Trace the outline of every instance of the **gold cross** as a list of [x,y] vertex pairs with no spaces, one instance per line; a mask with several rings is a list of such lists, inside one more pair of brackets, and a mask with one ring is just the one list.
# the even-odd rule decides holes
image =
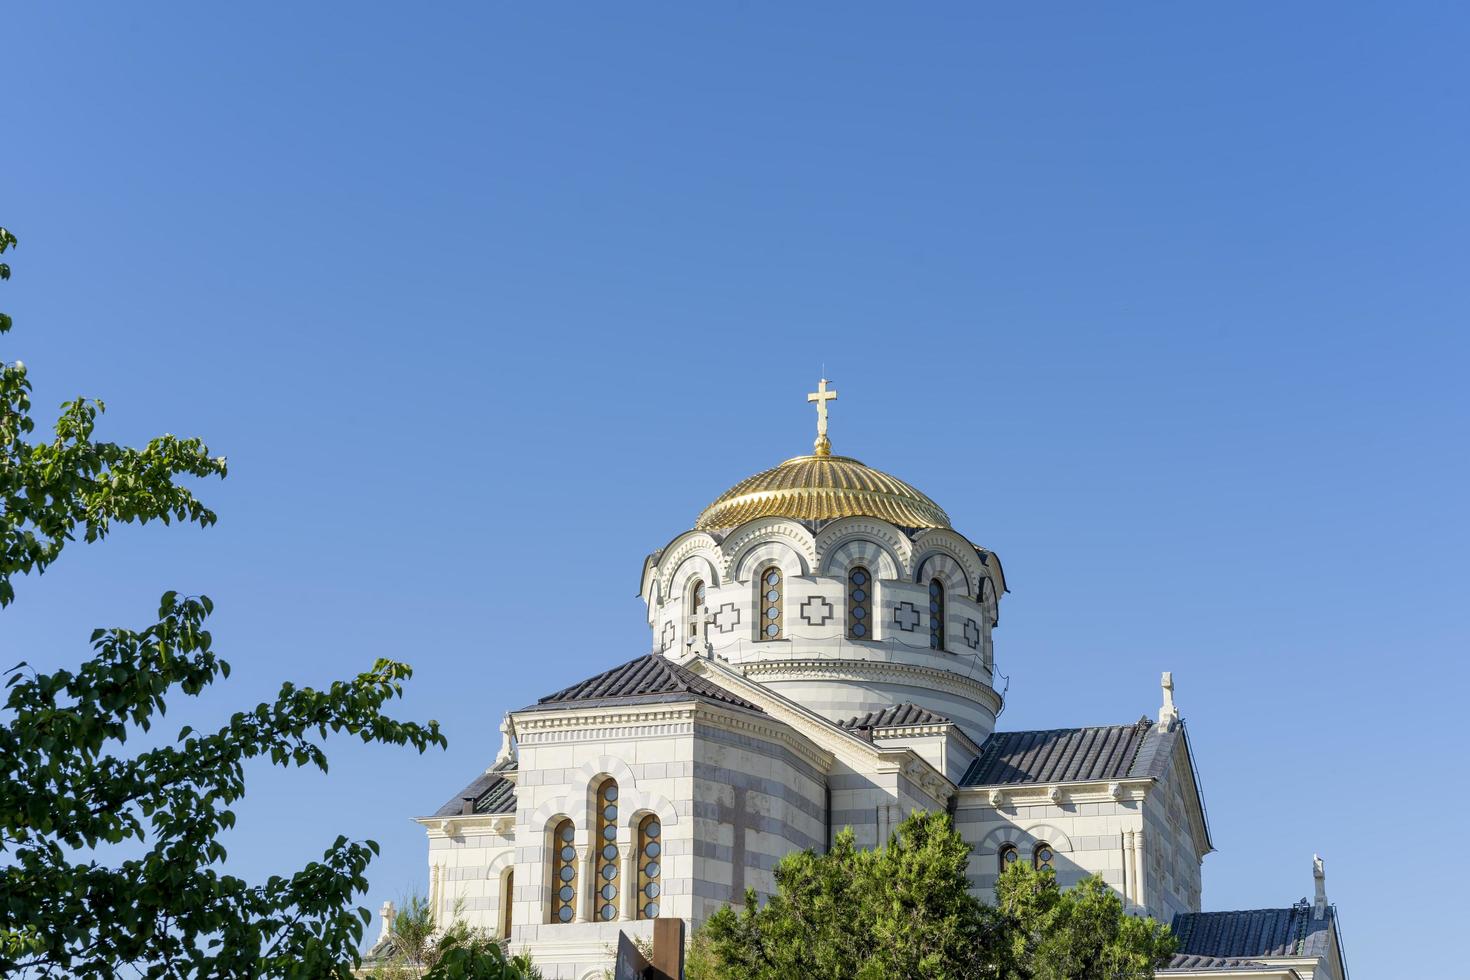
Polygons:
[[838,393],[834,390],[827,391],[828,379],[820,379],[818,392],[807,394],[808,402],[815,402],[817,409],[817,438],[814,445],[815,455],[822,456],[830,456],[830,442],[827,435],[828,425],[828,413],[827,402],[837,397]]

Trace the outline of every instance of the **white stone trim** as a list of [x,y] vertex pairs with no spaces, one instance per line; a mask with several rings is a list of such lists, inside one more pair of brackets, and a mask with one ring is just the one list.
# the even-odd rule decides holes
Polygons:
[[963,569],[969,587],[966,593],[973,599],[978,591],[978,581],[986,575],[974,545],[957,532],[942,528],[931,528],[921,532],[913,538],[915,582],[922,571],[925,561],[934,555],[943,554],[951,558]]
[[1004,844],[1020,845],[1024,843],[1034,847],[1036,843],[1044,841],[1056,851],[1063,853],[1070,853],[1075,851],[1070,838],[1064,831],[1054,825],[1042,822],[1024,825],[1006,824],[991,830],[975,847],[976,852],[987,853],[998,850]]
[[666,547],[654,569],[660,589],[660,596],[667,597],[672,594],[672,583],[674,575],[687,557],[702,554],[718,574],[725,567],[724,556],[718,542],[708,533],[700,531],[690,531],[676,538]]
[[851,517],[835,521],[822,529],[816,539],[819,574],[845,578],[859,545],[866,545],[861,556],[870,562],[876,557],[878,567],[868,564],[869,570],[881,579],[907,579],[912,555],[911,544],[906,536],[893,525],[873,518]]
[[938,690],[978,703],[994,713],[1000,709],[1001,698],[988,684],[950,670],[878,660],[842,660],[803,659],[751,661],[740,664],[739,669],[745,677],[759,678],[761,684],[784,680],[820,680],[836,682],[858,682],[880,680]]
[[1050,799],[1053,790],[1059,791],[1065,805],[1130,801],[1141,801],[1156,783],[1152,776],[1118,780],[1098,780],[1027,784],[1007,784],[996,786],[965,786],[958,789],[957,806],[964,808],[998,808],[989,800],[996,792],[1002,796],[1002,805],[1023,806],[1054,805]]
[[727,578],[737,581],[744,581],[750,578],[749,565],[758,558],[770,557],[770,554],[752,554],[763,545],[775,544],[779,546],[779,552],[790,556],[796,564],[789,566],[779,561],[784,570],[790,568],[789,574],[810,575],[817,564],[817,553],[814,537],[801,524],[783,518],[762,518],[743,525],[728,537],[720,548],[724,556]]
[[[946,552],[930,552],[917,563],[914,576],[915,583],[926,587],[932,579],[939,579],[944,585],[947,598],[968,598],[973,601],[975,591],[970,584],[971,580],[961,564]],[[946,609],[947,618],[950,610]]]

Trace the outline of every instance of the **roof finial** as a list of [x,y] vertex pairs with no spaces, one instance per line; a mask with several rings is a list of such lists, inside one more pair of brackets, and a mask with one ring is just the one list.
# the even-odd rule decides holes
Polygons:
[[1159,727],[1161,731],[1167,732],[1172,730],[1178,722],[1179,715],[1174,702],[1174,685],[1171,670],[1162,673],[1161,683],[1163,695],[1163,703],[1160,709],[1159,720]]
[[839,395],[835,390],[827,391],[828,379],[822,378],[819,383],[818,391],[807,395],[808,402],[816,402],[817,410],[817,438],[814,444],[814,453],[818,456],[831,456],[830,442],[827,435],[828,423],[827,401],[834,399]]
[[509,762],[514,758],[513,737],[513,724],[509,713],[507,713],[500,724],[501,744],[499,751],[496,757],[494,765],[499,766]]

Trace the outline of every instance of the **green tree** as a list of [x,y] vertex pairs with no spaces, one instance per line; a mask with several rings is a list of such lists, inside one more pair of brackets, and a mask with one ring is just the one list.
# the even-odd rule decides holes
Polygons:
[[[368,912],[353,903],[377,844],[336,838],[319,860],[288,876],[252,883],[218,870],[227,855],[218,835],[236,823],[232,807],[245,791],[243,764],[257,758],[282,766],[328,767],[322,744],[329,733],[343,732],[371,742],[427,748],[446,744],[436,725],[397,721],[382,713],[411,672],[405,665],[382,659],[362,674],[320,690],[284,683],[275,699],[234,715],[214,732],[181,731],[171,742],[134,751],[129,743],[161,720],[170,697],[195,696],[230,672],[206,627],[211,601],[164,592],[154,622],[92,631],[90,656],[74,668],[40,674],[22,662],[5,673],[8,695],[0,714],[0,974],[113,977],[124,971],[148,977],[218,976],[350,977]],[[139,450],[93,439],[101,402],[80,398],[64,403],[50,439],[34,443],[27,367],[18,361],[0,365],[0,608],[13,602],[17,577],[45,571],[77,537],[96,542],[116,523],[187,522],[207,527],[216,518],[179,479],[226,476],[226,465],[198,440],[161,436]],[[130,842],[142,856],[107,862],[108,846]],[[0,228],[0,254],[16,246],[16,237]]]
[[1173,951],[1173,940],[1161,924],[1124,915],[1122,905],[1100,879],[1090,877],[1070,891],[1060,892],[1051,872],[1012,868],[1003,876],[996,906],[986,905],[969,894],[965,872],[970,850],[945,814],[915,813],[902,823],[883,849],[859,851],[849,830],[839,834],[830,853],[799,852],[785,857],[775,869],[777,893],[761,906],[750,891],[743,909],[719,909],[693,939],[687,963],[688,980],[784,980],[793,976],[821,980],[969,980],[974,977],[1001,980],[1142,980]]
[[1022,862],[1015,862],[1002,874],[996,888],[997,906],[1003,917],[1006,946],[1007,980],[1146,980],[1174,953],[1177,943],[1166,926],[1152,919],[1125,915],[1121,899],[1099,876],[1088,876],[1072,889],[1061,890],[1051,869],[1035,870]]
[[452,919],[446,926],[436,922],[428,902],[420,895],[410,895],[395,918],[389,936],[389,947],[381,962],[374,964],[369,974],[370,980],[408,980],[421,977],[443,980],[470,978],[474,980],[541,980],[541,975],[526,955],[507,956],[498,942],[480,930],[471,927],[462,919],[462,904],[456,905]]

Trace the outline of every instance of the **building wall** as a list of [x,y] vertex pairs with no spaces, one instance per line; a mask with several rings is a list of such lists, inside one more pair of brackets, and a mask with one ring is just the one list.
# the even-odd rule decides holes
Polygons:
[[1162,921],[1170,922],[1175,914],[1201,911],[1202,865],[1200,852],[1204,849],[1191,814],[1193,789],[1187,754],[1183,739],[1178,739],[1172,755],[1171,763],[1162,779],[1147,796],[1144,807],[1144,847],[1147,860],[1147,893],[1150,907],[1163,915]]
[[1133,799],[1053,804],[1049,803],[989,805],[980,791],[963,791],[955,816],[957,830],[974,849],[968,874],[974,894],[986,901],[992,901],[999,872],[999,851],[1006,843],[1016,844],[1022,860],[1030,861],[1037,842],[1047,842],[1055,852],[1054,866],[1060,887],[1069,888],[1089,874],[1099,874],[1125,901],[1131,872],[1123,834],[1142,826],[1142,801]]
[[824,850],[827,817],[825,778],[812,763],[786,745],[752,733],[735,731],[714,723],[699,726],[694,742],[693,816],[694,848],[691,924],[695,928],[722,905],[743,903],[746,889],[752,888],[763,900],[776,892],[773,872],[777,862],[792,850]]
[[[518,740],[518,805],[514,831],[515,895],[510,945],[513,951],[529,949],[549,980],[579,980],[590,972],[596,977],[611,958],[620,930],[651,933],[651,922],[636,920],[636,830],[646,814],[658,814],[661,826],[660,915],[690,917],[693,899],[695,707],[650,705],[607,711],[526,712],[514,716]],[[617,901],[620,916],[612,921],[596,921],[592,892],[598,847],[593,800],[605,777],[617,780],[619,791],[617,834],[621,872]],[[571,818],[576,834],[578,898],[572,923],[549,922],[553,906],[551,829],[563,818]]]

